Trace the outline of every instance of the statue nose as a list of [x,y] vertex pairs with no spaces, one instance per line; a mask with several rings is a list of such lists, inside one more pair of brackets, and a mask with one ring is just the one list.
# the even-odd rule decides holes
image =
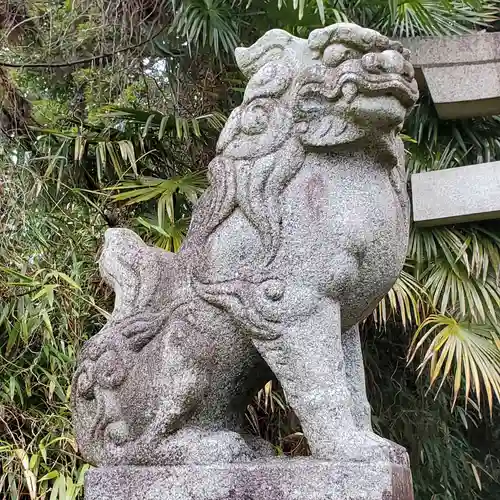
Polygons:
[[392,73],[399,74],[405,77],[409,80],[412,80],[414,76],[414,71],[412,66],[403,56],[399,51],[393,50],[387,50],[380,53],[369,53],[364,55],[362,59],[362,66],[367,72],[376,74],[383,73]]

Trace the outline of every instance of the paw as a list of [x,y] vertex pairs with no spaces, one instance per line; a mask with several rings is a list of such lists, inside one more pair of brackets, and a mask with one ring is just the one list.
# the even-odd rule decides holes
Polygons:
[[316,443],[311,446],[314,458],[341,461],[368,462],[382,462],[393,463],[405,466],[408,466],[408,457],[405,448],[379,436],[372,432],[357,432],[343,434],[341,440],[338,440],[333,443],[329,442]]
[[161,452],[161,458],[159,461],[163,464],[173,465],[190,464],[202,465],[222,463],[247,462],[258,458],[256,451],[250,448],[241,435],[235,432],[229,431],[209,431],[197,428],[189,427],[181,430],[166,439],[160,446]]

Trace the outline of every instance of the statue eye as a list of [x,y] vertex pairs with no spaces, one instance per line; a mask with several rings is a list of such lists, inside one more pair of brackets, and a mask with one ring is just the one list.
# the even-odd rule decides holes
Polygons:
[[245,110],[241,119],[241,129],[245,134],[250,135],[256,135],[262,133],[267,129],[268,125],[268,113],[264,106],[260,104],[251,105]]
[[304,97],[299,100],[297,104],[299,110],[305,113],[310,113],[319,111],[325,108],[325,101],[318,96],[311,96],[309,97]]
[[335,67],[345,61],[349,59],[355,59],[361,57],[361,53],[358,51],[350,47],[348,47],[342,44],[332,44],[327,47],[324,51],[323,56],[323,60],[324,64],[331,67]]

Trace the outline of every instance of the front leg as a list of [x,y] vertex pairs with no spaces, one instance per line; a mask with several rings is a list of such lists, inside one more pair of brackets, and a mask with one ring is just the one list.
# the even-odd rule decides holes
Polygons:
[[363,460],[385,460],[388,454],[376,436],[360,429],[353,417],[351,391],[347,378],[341,332],[341,315],[339,303],[302,284],[291,284],[277,278],[270,278],[255,284],[247,281],[237,281],[214,284],[196,283],[196,290],[207,302],[229,311],[242,330],[248,334],[257,350],[281,383],[288,401],[299,419],[313,455],[317,458]]
[[354,433],[355,427],[350,408],[351,402],[345,374],[340,332],[340,309],[338,304],[328,299],[321,299],[321,307],[308,317],[283,325],[283,333],[277,340],[253,341],[257,348],[277,377],[284,389],[287,400],[297,414],[309,443],[313,455],[328,456],[335,452],[342,430]]
[[407,465],[407,457],[406,450],[399,445],[381,437],[373,432],[371,417],[371,408],[367,396],[365,374],[361,344],[359,330],[359,326],[357,324],[342,334],[342,345],[345,362],[347,383],[351,394],[352,402],[351,410],[354,423],[359,432],[365,433],[365,436],[371,440],[378,442],[391,462],[399,463],[403,465]]
[[363,460],[368,459],[384,459],[385,455],[379,444],[364,432],[360,432],[353,417],[351,396],[345,370],[345,364],[341,338],[340,308],[338,303],[326,297],[318,299],[318,305],[310,315],[282,322],[282,334],[274,340],[253,340],[254,344],[277,377],[283,388],[288,401],[300,420],[305,435],[308,440],[313,456],[318,458]]
[[359,331],[359,327],[357,324],[348,330],[342,333],[342,346],[345,362],[347,382],[351,394],[352,402],[352,415],[356,426],[359,430],[367,432],[372,432],[371,414],[371,408],[367,396],[364,365]]

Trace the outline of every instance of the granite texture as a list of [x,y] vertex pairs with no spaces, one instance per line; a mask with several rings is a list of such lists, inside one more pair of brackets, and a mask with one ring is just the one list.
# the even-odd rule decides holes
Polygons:
[[271,447],[242,433],[246,404],[258,388],[274,373],[301,423],[315,460],[388,465],[404,450],[372,433],[357,326],[388,291],[400,273],[406,253],[409,219],[402,141],[398,133],[407,114],[419,96],[407,49],[374,31],[350,24],[338,24],[313,31],[306,41],[278,29],[268,32],[249,48],[236,49],[236,62],[249,79],[241,106],[232,112],[220,136],[215,159],[209,165],[210,186],[196,205],[185,244],[177,255],[146,246],[136,234],[122,228],[107,231],[100,271],[116,292],[115,308],[108,324],[82,348],[72,392],[77,439],[84,458],[99,466],[204,466],[259,463],[273,455]]
[[413,212],[415,223],[425,226],[432,226],[498,218],[500,217],[500,162],[491,162],[482,164],[472,165],[436,171],[413,174],[411,178],[412,188]]
[[203,466],[155,467],[109,467],[92,470],[87,473],[85,485],[87,493],[86,500],[413,500],[410,471],[396,464],[375,464],[341,463],[300,458],[291,460],[274,459],[243,464],[234,464]]

